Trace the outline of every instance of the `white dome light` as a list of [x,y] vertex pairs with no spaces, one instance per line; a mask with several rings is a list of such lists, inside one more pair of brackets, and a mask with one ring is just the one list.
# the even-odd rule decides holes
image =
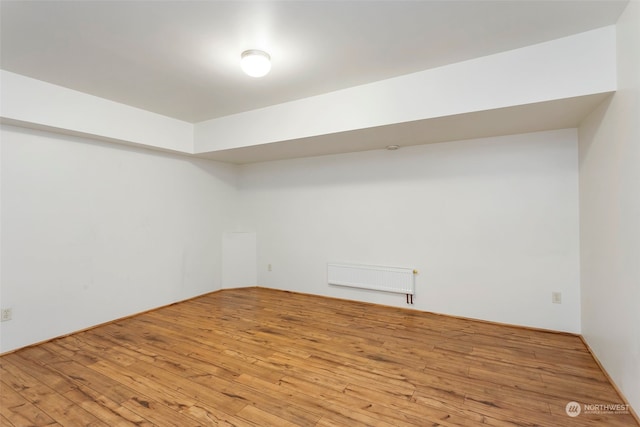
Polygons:
[[269,73],[271,66],[270,56],[266,52],[259,50],[247,50],[242,53],[241,58],[241,66],[243,71],[248,75],[252,77],[261,77]]

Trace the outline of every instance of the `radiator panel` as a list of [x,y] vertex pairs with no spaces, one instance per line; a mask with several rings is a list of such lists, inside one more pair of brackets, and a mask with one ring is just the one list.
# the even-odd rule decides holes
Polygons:
[[332,263],[328,263],[327,277],[329,285],[335,285],[351,287],[374,290],[412,295],[414,295],[414,269],[395,267],[375,266],[350,264]]

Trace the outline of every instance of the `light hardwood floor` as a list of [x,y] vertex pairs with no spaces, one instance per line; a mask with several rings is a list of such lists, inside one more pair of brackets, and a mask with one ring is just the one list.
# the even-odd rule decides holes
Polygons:
[[162,426],[228,425],[289,426],[515,426],[637,426],[631,415],[607,414],[581,414],[572,419],[564,410],[570,400],[588,404],[623,403],[578,337],[472,321],[439,315],[258,288],[221,291],[8,354],[0,358],[0,424],[10,426],[44,425],[85,426],[157,425]]

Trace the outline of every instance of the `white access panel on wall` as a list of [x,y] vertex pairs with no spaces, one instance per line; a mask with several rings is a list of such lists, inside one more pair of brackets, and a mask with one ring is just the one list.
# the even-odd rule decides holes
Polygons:
[[257,257],[256,232],[226,232],[223,234],[222,249],[222,273],[221,284],[222,288],[227,288],[248,287],[257,285]]

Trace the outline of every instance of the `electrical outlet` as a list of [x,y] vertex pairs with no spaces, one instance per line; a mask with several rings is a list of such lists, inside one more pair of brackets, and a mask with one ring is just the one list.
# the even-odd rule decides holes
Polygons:
[[11,320],[12,318],[12,309],[10,308],[3,308],[5,309],[1,309],[0,319],[2,322]]
[[562,302],[562,296],[561,292],[552,292],[552,303],[557,304],[561,304]]

